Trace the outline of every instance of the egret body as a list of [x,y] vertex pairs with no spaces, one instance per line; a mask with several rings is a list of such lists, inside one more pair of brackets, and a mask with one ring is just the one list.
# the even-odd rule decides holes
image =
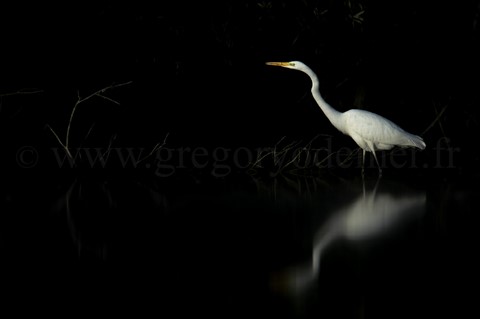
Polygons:
[[427,146],[421,137],[407,132],[391,121],[377,114],[368,111],[357,109],[352,109],[342,113],[336,110],[325,101],[322,97],[319,90],[319,82],[316,74],[306,65],[299,61],[292,61],[290,62],[266,62],[267,65],[284,67],[304,72],[309,76],[312,82],[311,92],[316,102],[334,127],[343,133],[350,136],[358,145],[363,151],[363,167],[364,165],[366,152],[372,152],[379,168],[380,175],[382,173],[381,168],[375,153],[376,150],[391,150],[394,146],[407,147],[415,147],[423,150]]

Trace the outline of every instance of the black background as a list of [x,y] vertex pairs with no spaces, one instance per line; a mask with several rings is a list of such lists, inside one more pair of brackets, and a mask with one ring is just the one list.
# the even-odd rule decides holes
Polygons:
[[[71,145],[79,145],[93,122],[96,127],[83,146],[105,146],[114,134],[116,146],[147,147],[161,141],[168,132],[170,145],[243,146],[272,145],[283,136],[296,140],[308,140],[319,134],[333,134],[341,145],[356,146],[353,142],[338,133],[319,110],[310,95],[309,77],[293,71],[265,66],[266,61],[300,60],[311,66],[320,77],[322,93],[328,102],[341,111],[356,107],[370,110],[389,118],[410,132],[421,135],[445,106],[445,112],[424,137],[430,150],[440,137],[449,137],[452,147],[460,148],[466,165],[476,163],[477,156],[471,149],[478,124],[479,80],[478,1],[255,1],[126,3],[68,4],[33,4],[19,3],[1,10],[2,57],[0,61],[1,94],[24,89],[40,89],[42,93],[2,97],[2,134],[5,145],[17,141],[14,146],[33,145],[59,146],[46,125],[64,135],[69,115],[79,92],[82,97],[112,84],[133,81],[130,85],[106,93],[122,105],[117,106],[100,99],[93,99],[79,108],[73,123]],[[360,21],[352,17],[362,11]]]

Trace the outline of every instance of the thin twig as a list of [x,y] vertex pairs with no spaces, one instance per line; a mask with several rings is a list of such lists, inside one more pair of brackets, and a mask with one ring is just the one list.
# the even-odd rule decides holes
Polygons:
[[65,140],[65,147],[67,150],[68,152],[69,146],[69,140],[71,125],[76,109],[81,102],[83,100],[77,100],[73,108],[69,118],[69,122],[67,128]]
[[[94,122],[90,127],[85,136],[82,142],[79,144],[78,149],[82,149],[85,142],[88,138],[92,131],[96,123]],[[81,154],[80,157],[81,159]]]
[[[20,90],[13,92],[11,92],[0,94],[0,113],[2,110],[3,103],[2,98],[5,97],[17,95],[27,95],[31,94],[42,93],[43,91],[44,90],[36,89],[20,89]],[[13,115],[10,117],[12,118],[20,111],[18,111]]]
[[141,159],[136,162],[137,165],[151,156],[157,151],[162,148],[162,147],[166,145],[166,141],[169,135],[169,132],[167,132],[167,133],[162,143],[163,144],[158,143],[153,147],[150,153]]
[[[449,105],[445,105],[442,109],[437,115],[436,117],[430,125],[423,131],[421,135],[423,135],[433,127],[440,119],[443,114],[446,110],[448,106]],[[442,130],[443,132],[443,128],[441,128]]]
[[114,135],[112,135],[109,141],[109,143],[107,147],[107,150],[102,154],[102,158],[106,158],[104,157],[111,152],[112,147],[113,143],[117,136],[115,133]]
[[[298,151],[296,156],[289,162],[282,167],[283,170],[286,166],[287,167],[298,159],[301,155],[303,151],[307,151],[306,154],[307,158],[305,159],[306,161],[309,155],[309,152],[312,148],[313,141],[315,141],[318,137],[320,135],[317,135],[309,141],[301,150],[299,153]],[[300,142],[295,145],[296,146],[300,144]]]
[[285,136],[283,136],[275,145],[273,151],[273,153],[274,163],[277,156],[276,155],[277,146],[285,139]]
[[260,164],[263,160],[265,158],[271,154],[273,153],[273,151],[267,152],[262,157],[263,150],[257,154],[257,157],[256,161],[251,164],[251,167],[263,167]]
[[44,92],[43,90],[37,89],[23,89],[13,92],[11,92],[0,94],[0,97],[3,97],[17,95],[24,95],[40,93]]
[[275,145],[273,149],[273,151],[271,147],[269,147],[269,152],[267,152],[262,156],[264,149],[261,150],[257,155],[257,159],[251,164],[251,168],[258,167],[262,167],[261,164],[262,161],[268,156],[273,154],[273,158],[275,163],[276,153],[276,149],[279,144],[284,138],[285,140],[285,136],[283,136]]
[[332,152],[322,159],[322,161],[319,161],[321,162],[314,164],[318,167],[321,167],[322,163],[323,163],[328,160],[328,159],[334,155],[335,155],[339,152],[337,151],[333,152]]
[[91,126],[84,138],[85,141],[89,136],[94,127],[96,123],[94,122]]
[[340,167],[348,161],[353,158],[353,156],[357,154],[360,150],[362,148],[358,148],[356,149],[349,154],[346,159],[339,164]]
[[57,140],[61,146],[65,148],[65,146],[59,137],[50,125],[47,124],[47,128],[50,129],[50,130]]
[[97,96],[102,98],[113,103],[117,105],[121,105],[120,104],[119,102],[112,99],[99,93],[98,95],[97,93]]
[[283,159],[290,150],[299,145],[300,145],[301,141],[296,142],[294,141],[289,144],[283,147],[278,153],[277,155],[276,150],[277,144],[275,147],[274,152],[274,156],[273,161],[274,159],[274,165],[276,165],[279,163],[280,159],[279,158],[281,154],[282,156],[282,162],[283,160]]
[[[311,148],[313,141],[320,135],[316,135],[308,144],[302,148],[300,152],[297,152],[296,156],[289,162],[286,164],[281,168],[282,170],[284,169],[297,160],[301,155],[302,151],[307,151],[306,156],[309,156],[309,152],[307,152],[311,150]],[[298,143],[297,144],[298,146]]]

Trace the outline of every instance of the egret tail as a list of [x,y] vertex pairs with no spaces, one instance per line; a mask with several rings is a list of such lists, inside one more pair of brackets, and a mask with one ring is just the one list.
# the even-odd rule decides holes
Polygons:
[[412,143],[408,146],[412,146],[420,149],[423,150],[426,148],[426,145],[422,138],[419,136],[410,134],[409,139],[409,141]]

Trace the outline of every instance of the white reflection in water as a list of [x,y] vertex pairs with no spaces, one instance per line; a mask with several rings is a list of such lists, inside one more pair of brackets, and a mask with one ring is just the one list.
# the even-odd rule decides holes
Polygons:
[[305,292],[314,285],[319,275],[322,256],[333,243],[340,240],[346,240],[351,244],[360,245],[370,239],[378,239],[394,232],[395,229],[423,213],[426,200],[425,192],[415,193],[393,193],[386,191],[377,192],[380,178],[372,191],[365,191],[365,183],[363,182],[363,193],[353,202],[331,214],[330,218],[320,225],[314,236],[311,263],[305,266],[300,266],[287,272],[283,278],[286,282],[273,284],[278,287],[286,288],[289,293],[299,294]]

